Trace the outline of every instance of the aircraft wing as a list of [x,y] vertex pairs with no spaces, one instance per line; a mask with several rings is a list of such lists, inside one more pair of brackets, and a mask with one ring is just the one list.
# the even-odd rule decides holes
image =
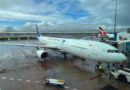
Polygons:
[[17,44],[5,43],[0,43],[0,45],[13,46],[17,46],[30,47],[37,47],[50,49],[56,50],[60,50],[58,48],[57,49],[55,45],[38,45],[26,44]]

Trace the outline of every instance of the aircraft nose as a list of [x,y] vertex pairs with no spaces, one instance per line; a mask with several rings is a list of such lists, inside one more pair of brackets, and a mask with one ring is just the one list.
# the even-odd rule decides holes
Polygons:
[[119,60],[122,62],[126,60],[127,59],[125,55],[121,53],[120,57],[119,55]]

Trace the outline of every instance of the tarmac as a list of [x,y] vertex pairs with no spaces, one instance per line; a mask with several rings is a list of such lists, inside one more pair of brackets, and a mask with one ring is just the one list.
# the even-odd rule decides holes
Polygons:
[[[32,47],[8,46],[0,46],[0,90],[109,90],[110,87],[114,89],[110,89],[113,90],[129,90],[130,88],[130,84],[119,81],[109,77],[109,74],[105,75],[103,75],[103,77],[91,79],[92,78],[97,76],[97,74],[94,69],[96,64],[96,62],[90,61],[91,60],[81,61],[80,59],[76,58],[69,54],[67,55],[68,59],[66,60],[64,60],[63,56],[61,53],[50,50],[47,50],[49,54],[45,62],[40,62],[39,58],[37,57],[36,56],[36,48]],[[51,78],[62,79],[63,79],[67,82],[66,83],[63,89],[55,86],[47,86],[43,84],[43,76],[46,75]],[[21,43],[36,44],[39,42],[35,41],[6,41],[6,43]],[[103,64],[104,68],[106,65],[107,64]],[[106,87],[107,89],[103,89]]]

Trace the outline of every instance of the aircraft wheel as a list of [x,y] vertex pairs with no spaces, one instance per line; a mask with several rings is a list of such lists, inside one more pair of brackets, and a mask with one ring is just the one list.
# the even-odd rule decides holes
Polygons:
[[110,68],[109,62],[107,68]]

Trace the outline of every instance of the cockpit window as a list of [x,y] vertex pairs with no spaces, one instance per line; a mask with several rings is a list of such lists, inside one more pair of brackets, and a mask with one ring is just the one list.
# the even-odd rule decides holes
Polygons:
[[120,53],[120,51],[118,50],[107,50],[108,53]]
[[108,53],[112,52],[110,51],[112,50],[107,50]]
[[116,53],[120,53],[120,51],[119,50],[115,50]]

